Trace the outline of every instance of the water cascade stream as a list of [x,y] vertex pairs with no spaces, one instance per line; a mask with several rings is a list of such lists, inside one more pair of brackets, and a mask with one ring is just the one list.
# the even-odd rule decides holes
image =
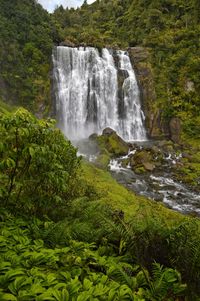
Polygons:
[[54,77],[56,101],[56,110],[60,127],[68,138],[72,140],[79,140],[83,138],[87,138],[91,133],[101,133],[104,128],[109,127],[113,128],[124,139],[128,141],[141,141],[146,140],[146,134],[144,126],[144,116],[140,102],[140,94],[134,71],[132,67],[128,53],[124,51],[115,51],[104,48],[101,53],[96,49],[92,47],[86,47],[74,48],[59,46],[54,49],[53,61],[54,63]]

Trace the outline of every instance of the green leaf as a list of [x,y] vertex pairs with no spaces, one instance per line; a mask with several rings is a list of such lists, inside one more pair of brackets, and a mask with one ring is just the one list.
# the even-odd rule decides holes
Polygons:
[[14,295],[10,294],[4,294],[2,295],[1,296],[1,301],[17,301],[17,299]]
[[29,277],[28,279],[25,277],[17,277],[8,287],[11,292],[12,293],[16,295],[17,295],[18,291],[23,288],[31,285],[32,281]]
[[77,294],[82,285],[81,284],[78,279],[78,277],[75,277],[75,279],[73,279],[67,284],[67,288],[69,292],[70,296],[70,297],[74,295],[76,292]]
[[56,301],[68,301],[69,299],[69,292],[65,289],[61,290],[63,291],[55,290],[53,291],[52,295],[55,297]]
[[12,158],[8,158],[6,161],[6,164],[8,168],[12,168],[15,167],[15,162]]
[[8,271],[5,275],[5,279],[6,277],[7,281],[10,281],[18,276],[22,276],[26,274],[25,273],[23,270],[19,269],[14,269],[16,270],[12,270]]
[[59,278],[64,281],[69,281],[71,279],[71,275],[70,272],[66,271],[67,272],[60,272],[60,277]]
[[56,298],[52,297],[52,293],[51,293],[47,291],[48,292],[46,292],[41,295],[37,297],[36,296],[36,301],[55,301],[55,299]]
[[29,154],[32,156],[30,157],[34,157],[35,151],[33,147],[29,147]]
[[109,292],[108,299],[108,301],[113,301],[116,299],[114,299],[116,295],[116,290],[115,289],[111,289]]
[[86,301],[91,297],[90,293],[86,292],[81,292],[83,293],[80,293],[77,299],[77,301]]
[[94,283],[89,280],[90,279],[85,278],[83,282],[83,287],[85,290],[89,290],[92,286],[93,284]]

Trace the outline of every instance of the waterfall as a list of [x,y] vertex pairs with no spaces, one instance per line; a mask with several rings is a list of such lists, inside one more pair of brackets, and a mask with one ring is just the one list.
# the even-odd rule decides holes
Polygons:
[[100,55],[98,50],[92,47],[85,47],[74,48],[59,46],[54,49],[53,59],[54,67],[54,81],[56,100],[56,108],[59,126],[70,140],[76,140],[87,137],[93,133],[101,133],[104,128],[109,127],[113,128],[124,139],[128,141],[146,140],[146,132],[144,126],[144,116],[140,102],[140,95],[134,71],[132,67],[128,53],[124,51],[114,51],[103,48]]

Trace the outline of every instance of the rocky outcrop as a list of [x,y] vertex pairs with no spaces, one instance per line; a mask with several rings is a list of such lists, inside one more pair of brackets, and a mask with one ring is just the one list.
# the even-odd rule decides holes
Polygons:
[[96,160],[95,158],[94,164],[100,168],[107,169],[111,158],[116,158],[127,154],[129,149],[129,144],[127,143],[119,136],[118,137],[117,133],[111,128],[108,127],[103,130],[102,135],[93,134],[91,135],[90,136],[88,140],[86,138],[86,146],[83,147],[83,142],[81,142],[83,154],[86,150],[87,153],[91,153],[91,149],[95,150],[94,151],[93,154],[95,154]]
[[181,122],[179,118],[175,117],[171,119],[169,125],[170,133],[170,137],[172,141],[176,143],[180,143],[181,129]]
[[102,135],[97,138],[98,143],[101,149],[106,149],[107,152],[112,156],[116,157],[124,155],[126,155],[129,149],[129,145],[119,136],[117,134],[114,130],[110,128],[106,128],[105,130],[104,128]]
[[104,129],[102,133],[102,135],[109,135],[116,134],[116,133],[112,128],[108,127]]
[[156,96],[154,83],[150,61],[150,55],[148,49],[143,47],[133,47],[128,49],[129,55],[133,66],[136,72],[136,74],[141,93],[142,102],[143,108],[146,118],[146,126],[148,135],[153,138],[160,137],[161,133],[162,133],[162,129],[159,110],[155,107]]
[[153,154],[151,151],[143,149],[144,150],[137,150],[130,158],[130,165],[133,171],[137,173],[142,173],[146,171],[153,171],[155,168],[156,167],[153,161]]

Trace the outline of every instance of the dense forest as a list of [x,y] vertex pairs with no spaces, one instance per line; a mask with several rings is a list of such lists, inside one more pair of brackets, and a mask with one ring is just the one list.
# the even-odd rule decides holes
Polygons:
[[38,4],[34,0],[26,1],[9,1],[0,0],[0,67],[1,71],[0,78],[0,94],[1,100],[5,100],[9,103],[26,106],[34,112],[48,110],[50,103],[50,80],[51,60],[52,46],[59,41],[59,36],[58,29],[47,12]]
[[64,136],[56,126],[56,122],[49,118],[52,112],[51,81],[52,62],[51,58],[53,46],[62,43],[73,46],[86,45],[126,49],[137,46],[148,48],[150,65],[155,87],[156,98],[153,104],[154,109],[159,110],[162,121],[167,122],[173,117],[178,117],[182,121],[181,148],[190,147],[190,158],[185,158],[182,170],[197,187],[200,175],[200,151],[199,147],[200,129],[200,6],[198,0],[164,0],[160,1],[138,0],[98,0],[89,6],[85,0],[80,9],[65,9],[60,5],[52,15],[47,12],[35,0],[0,0],[0,247],[0,300],[7,301],[51,300],[60,301],[126,300],[175,301],[200,301],[200,225],[199,218],[194,216],[186,216],[171,210],[156,202],[134,194],[117,183],[105,169],[99,169],[76,154],[77,150]]

